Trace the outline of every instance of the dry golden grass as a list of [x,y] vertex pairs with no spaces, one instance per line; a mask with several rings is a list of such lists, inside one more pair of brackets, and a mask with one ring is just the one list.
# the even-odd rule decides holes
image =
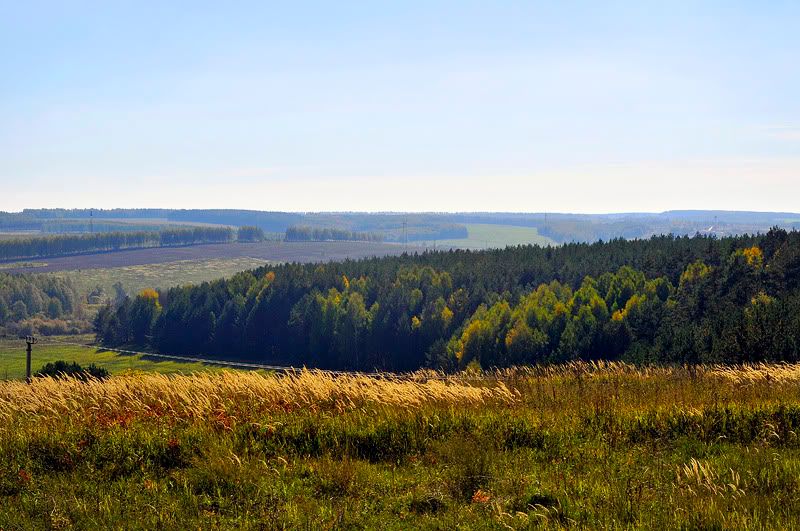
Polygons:
[[593,378],[625,375],[641,378],[675,376],[705,377],[706,378],[719,377],[734,383],[749,383],[767,381],[787,383],[800,382],[800,363],[764,363],[729,365],[667,366],[638,366],[622,362],[610,361],[594,361],[588,362],[576,361],[563,364],[526,367],[518,367],[492,372],[492,376],[501,379],[517,379],[531,377],[582,377]]
[[774,383],[787,384],[796,383],[800,382],[800,364],[796,363],[792,364],[784,363],[779,364],[757,363],[759,364],[730,366],[714,366],[709,368],[709,372],[714,375],[740,384],[752,384],[770,382]]
[[201,420],[223,415],[227,418],[249,418],[272,411],[289,411],[299,409],[342,411],[370,406],[412,408],[435,404],[473,406],[494,403],[512,404],[517,398],[502,382],[479,386],[433,379],[419,381],[376,378],[361,375],[335,376],[320,371],[304,371],[297,374],[280,376],[249,372],[224,371],[219,373],[197,373],[189,375],[167,375],[143,373],[125,375],[105,380],[92,380],[85,382],[75,379],[36,378],[31,385],[20,382],[0,382],[0,418],[8,420],[15,417],[62,418],[102,418],[107,415],[135,417],[164,417]]
[[731,404],[747,405],[777,403],[800,388],[800,365],[766,364],[734,366],[666,367],[637,367],[622,363],[598,362],[576,364],[508,369],[493,372],[446,375],[424,370],[403,377],[335,374],[310,370],[287,375],[229,371],[171,375],[148,373],[129,373],[106,380],[89,380],[38,378],[30,385],[20,381],[0,382],[0,419],[6,426],[25,419],[118,424],[137,419],[163,419],[197,421],[222,418],[227,423],[255,420],[271,413],[300,410],[339,412],[363,409],[376,410],[382,409],[409,410],[431,407],[458,408],[521,407],[540,421],[578,420],[586,411],[611,410],[621,413],[675,408],[691,411],[708,406]]

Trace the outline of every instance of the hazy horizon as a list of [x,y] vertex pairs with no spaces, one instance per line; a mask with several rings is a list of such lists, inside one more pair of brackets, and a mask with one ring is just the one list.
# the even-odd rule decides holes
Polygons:
[[95,206],[84,207],[29,207],[19,210],[7,210],[2,212],[18,214],[26,210],[45,210],[50,209],[106,211],[115,210],[188,210],[238,210],[260,212],[270,212],[294,214],[360,214],[389,215],[418,214],[443,215],[538,215],[591,216],[655,216],[673,213],[698,213],[702,212],[723,214],[728,213],[733,214],[800,215],[800,211],[737,210],[723,209],[671,209],[660,211],[625,211],[603,212],[557,211],[517,211],[487,210],[483,211],[475,210],[470,211],[448,210],[337,210],[274,210],[246,209],[211,207],[199,207],[195,208],[138,206],[129,207],[107,206]]

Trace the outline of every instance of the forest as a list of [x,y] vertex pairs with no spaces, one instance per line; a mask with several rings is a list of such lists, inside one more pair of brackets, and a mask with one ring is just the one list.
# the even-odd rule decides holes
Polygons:
[[367,232],[357,232],[343,229],[329,228],[318,228],[307,226],[291,226],[285,232],[285,241],[327,241],[331,240],[338,241],[382,241],[384,237],[380,234]]
[[60,320],[67,319],[72,320],[85,318],[81,296],[71,281],[48,275],[13,275],[0,273],[0,330],[11,331],[19,330],[16,326],[33,319],[43,332],[54,330],[64,332],[64,325]]
[[106,345],[138,344],[165,353],[197,354],[326,368],[404,371],[427,367],[452,371],[472,365],[486,368],[578,360],[618,360],[634,362],[691,363],[762,361],[798,361],[800,355],[800,233],[776,228],[763,235],[721,238],[664,236],[632,241],[621,240],[554,247],[522,246],[481,252],[459,251],[437,252],[324,264],[283,264],[241,273],[229,279],[159,291],[149,290],[101,309],[94,324],[98,339]]
[[93,252],[114,251],[125,249],[186,245],[226,242],[234,240],[235,231],[227,227],[194,227],[156,231],[135,231],[101,232],[93,234],[43,236],[22,237],[0,240],[0,260],[9,260],[52,257]]

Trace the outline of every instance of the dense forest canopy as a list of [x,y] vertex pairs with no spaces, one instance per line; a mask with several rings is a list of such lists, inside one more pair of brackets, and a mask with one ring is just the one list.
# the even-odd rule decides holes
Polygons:
[[95,323],[98,338],[108,345],[139,343],[166,353],[201,353],[225,357],[331,368],[409,370],[426,366],[454,370],[472,363],[487,367],[581,359],[612,359],[682,363],[800,359],[800,233],[774,229],[765,235],[724,238],[663,236],[639,241],[620,240],[555,247],[522,246],[483,252],[453,251],[324,264],[288,264],[241,273],[229,279],[157,292],[151,290],[101,310]]

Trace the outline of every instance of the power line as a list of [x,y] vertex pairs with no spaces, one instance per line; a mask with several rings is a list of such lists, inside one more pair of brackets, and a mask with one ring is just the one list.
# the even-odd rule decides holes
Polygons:
[[[157,353],[114,348],[82,343],[62,341],[50,338],[45,340],[52,343],[66,345],[77,346],[85,348],[115,352],[123,354],[153,357],[163,359],[223,366],[251,369],[271,370],[281,372],[298,373],[308,369],[304,367],[285,366],[211,359],[188,356],[163,354]],[[401,375],[393,373],[378,372],[372,373],[353,371],[344,371],[321,369],[309,369],[317,372],[321,372],[334,375],[358,375],[382,377],[391,377],[396,378]]]
[[62,341],[46,337],[45,341],[58,344],[76,346],[93,349],[115,352],[130,355],[136,355],[189,362],[254,369],[260,369],[284,371],[301,371],[302,369],[286,366],[281,366],[253,363],[211,359],[177,355],[172,355],[141,351],[128,350],[74,342]]
[[464,382],[469,381],[499,381],[505,379],[496,375],[487,375],[483,376],[473,375],[468,377],[438,373],[434,375],[419,376],[412,373],[396,373],[381,371],[370,372],[337,370],[275,365],[212,359],[178,355],[173,355],[114,348],[75,342],[63,341],[48,337],[41,340],[49,343],[82,347],[95,350],[101,350],[130,355],[136,355],[171,360],[254,370],[268,370],[290,374],[296,374],[307,371],[335,376],[358,376],[390,380],[431,380]]

